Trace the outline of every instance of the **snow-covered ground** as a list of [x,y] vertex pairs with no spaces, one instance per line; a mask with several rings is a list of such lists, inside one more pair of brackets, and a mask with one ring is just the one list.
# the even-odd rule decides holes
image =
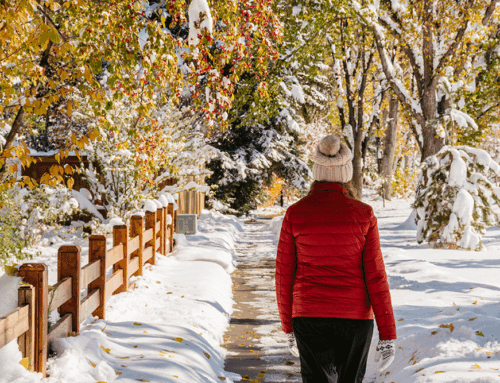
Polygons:
[[[110,297],[107,301],[106,320],[94,320],[88,318],[79,336],[60,339],[55,344],[56,357],[49,360],[47,383],[62,383],[111,382],[117,380],[124,383],[131,382],[231,382],[236,376],[225,372],[223,368],[226,351],[221,345],[229,320],[233,305],[230,273],[235,269],[233,262],[235,239],[243,229],[238,219],[215,213],[205,213],[199,223],[199,235],[186,237],[178,234],[176,250],[168,256],[157,255],[157,265],[146,267],[143,277],[139,278],[135,290]],[[0,382],[33,383],[41,381],[40,374],[30,374],[19,364],[20,356],[15,343],[7,346],[0,362]],[[52,251],[44,252],[42,259],[51,266],[54,262]],[[10,277],[4,275],[4,283]]]

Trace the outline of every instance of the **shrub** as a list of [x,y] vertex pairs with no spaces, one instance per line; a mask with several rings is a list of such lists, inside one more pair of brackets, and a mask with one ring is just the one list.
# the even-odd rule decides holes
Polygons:
[[500,188],[495,188],[487,176],[500,175],[500,167],[484,150],[463,146],[451,147],[447,146],[434,156],[428,157],[423,163],[418,182],[416,200],[414,204],[417,217],[417,241],[420,243],[426,240],[435,247],[458,247],[468,249],[478,250],[482,248],[481,237],[487,227],[498,223],[499,217],[493,209],[493,205],[500,206]]

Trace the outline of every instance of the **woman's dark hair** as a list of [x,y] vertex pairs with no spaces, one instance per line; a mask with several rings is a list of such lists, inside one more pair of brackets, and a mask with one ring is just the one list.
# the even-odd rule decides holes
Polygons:
[[[346,182],[348,183],[335,182],[343,186],[344,190],[349,198],[357,200],[351,181]],[[316,181],[313,181],[310,187],[308,195],[309,194],[311,194],[314,188],[319,184],[328,182],[330,181],[320,181],[314,180]]]

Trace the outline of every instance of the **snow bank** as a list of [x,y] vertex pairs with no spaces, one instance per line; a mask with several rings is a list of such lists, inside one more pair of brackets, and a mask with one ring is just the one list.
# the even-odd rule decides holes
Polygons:
[[237,217],[229,215],[224,215],[218,212],[206,211],[205,209],[200,216],[198,223],[198,228],[201,232],[196,235],[190,236],[185,236],[181,234],[175,234],[176,241],[178,250],[172,255],[177,259],[187,261],[208,261],[217,263],[228,273],[233,272],[236,265],[234,260],[235,250],[235,242],[237,237],[243,230],[243,226],[241,222]]
[[[242,223],[235,217],[204,211],[200,219],[200,234],[193,236],[177,235],[178,243],[175,252],[167,257],[158,254],[156,266],[147,265],[144,269],[144,275],[136,280],[136,290],[108,297],[106,304],[106,320],[87,321],[79,336],[60,339],[53,344],[57,357],[48,361],[48,379],[41,380],[41,374],[28,373],[19,363],[21,357],[16,341],[0,350],[0,383],[86,383],[122,381],[127,382],[147,381],[152,382],[214,382],[240,380],[238,375],[223,371],[226,350],[220,346],[233,309],[231,272],[234,268],[233,258],[236,238],[243,229]],[[87,263],[88,250],[82,241],[78,242],[71,236],[51,247],[44,248],[43,256],[36,260],[49,264],[49,283],[53,284],[57,275],[54,269],[58,246],[73,243],[82,246],[83,263]],[[0,315],[17,307],[17,289],[18,279],[5,275],[0,278],[0,292],[2,299]]]
[[285,216],[278,216],[280,217],[275,217],[273,218],[267,223],[263,226],[263,230],[272,232],[275,236],[274,241],[275,245],[279,242],[279,238],[284,217]]
[[416,211],[414,210],[413,209],[410,215],[406,220],[406,221],[397,226],[397,229],[406,230],[415,230],[417,229],[416,218]]
[[[112,382],[118,379],[128,381],[173,382],[191,382],[222,381],[217,377],[225,377],[229,383],[232,377],[223,370],[226,351],[220,345],[232,311],[231,277],[220,266],[213,262],[181,261],[172,257],[157,256],[157,266],[147,268],[142,278],[137,281],[137,289],[110,297],[107,302],[106,321],[100,320],[93,323],[78,336],[58,340],[55,347],[59,356],[49,366],[50,377],[47,383],[59,383],[75,381],[82,383],[99,381]],[[176,253],[182,253],[186,249],[178,249]]]

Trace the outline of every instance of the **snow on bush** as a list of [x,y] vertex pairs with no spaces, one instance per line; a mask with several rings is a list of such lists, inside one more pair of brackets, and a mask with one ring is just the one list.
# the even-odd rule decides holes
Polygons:
[[493,185],[487,176],[500,176],[500,166],[483,150],[465,146],[450,147],[446,146],[439,153],[426,159],[419,178],[415,203],[417,227],[417,241],[420,243],[426,240],[435,247],[458,247],[466,249],[480,250],[482,248],[481,237],[486,227],[496,224],[499,220],[498,212],[494,207],[498,208],[500,204],[500,189]]
[[37,245],[41,241],[44,234],[51,230],[58,230],[62,224],[69,220],[76,214],[80,212],[79,203],[74,197],[72,191],[62,185],[51,187],[44,184],[32,190],[27,188],[17,188],[3,192],[0,196],[0,264],[6,264],[15,263],[19,260],[34,256],[33,251],[29,248]]
[[188,38],[189,44],[194,46],[198,45],[199,41],[198,35],[201,34],[201,30],[206,30],[210,35],[212,32],[212,26],[213,22],[211,14],[210,8],[206,0],[193,0],[190,5],[188,10],[189,22],[189,34]]

